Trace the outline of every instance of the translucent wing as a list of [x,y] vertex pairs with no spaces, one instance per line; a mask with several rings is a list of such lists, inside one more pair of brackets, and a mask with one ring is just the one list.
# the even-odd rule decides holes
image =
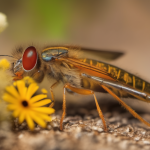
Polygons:
[[80,49],[78,54],[79,58],[87,58],[95,60],[106,61],[110,61],[115,60],[121,57],[121,55],[122,57],[124,53],[123,52],[106,50],[101,50],[103,49],[97,50],[86,48],[82,48]]

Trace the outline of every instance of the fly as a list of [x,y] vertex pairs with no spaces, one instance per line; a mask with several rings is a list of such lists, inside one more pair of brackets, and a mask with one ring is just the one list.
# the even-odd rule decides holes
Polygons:
[[106,92],[110,94],[130,112],[134,117],[138,119],[146,125],[150,126],[150,123],[147,122],[123,101],[119,97],[133,97],[139,100],[150,103],[150,84],[142,79],[127,72],[119,68],[98,60],[103,60],[103,58],[111,60],[115,59],[122,55],[122,53],[116,52],[109,52],[84,49],[78,49],[73,47],[61,46],[48,47],[44,49],[40,50],[36,49],[33,45],[25,49],[21,48],[16,51],[11,57],[15,58],[12,69],[15,75],[14,80],[20,79],[27,75],[32,77],[38,82],[42,82],[45,75],[53,77],[57,81],[50,87],[50,91],[52,98],[53,103],[49,107],[53,107],[55,101],[53,92],[53,88],[57,86],[60,82],[60,81],[64,83],[63,92],[63,111],[62,116],[60,122],[60,130],[63,130],[63,120],[66,114],[66,88],[68,92],[70,91],[84,95],[93,95],[99,116],[102,120],[104,128],[104,131],[108,131],[105,119],[101,110],[94,92]]

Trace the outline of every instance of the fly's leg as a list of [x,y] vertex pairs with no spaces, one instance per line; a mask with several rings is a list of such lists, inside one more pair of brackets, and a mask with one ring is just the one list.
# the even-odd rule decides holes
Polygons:
[[60,130],[63,130],[63,120],[66,114],[66,102],[65,89],[69,89],[74,92],[79,94],[86,95],[93,95],[95,100],[96,105],[99,116],[102,120],[104,128],[104,131],[108,132],[106,131],[108,131],[106,123],[102,112],[100,108],[96,97],[94,92],[90,90],[86,89],[82,89],[74,87],[69,84],[65,84],[63,90],[64,88],[63,99],[63,112],[60,123]]
[[65,93],[66,85],[68,84],[66,84],[63,89],[63,106],[62,107],[63,111],[62,116],[60,122],[60,130],[63,130],[63,120],[66,114],[66,97]]
[[108,88],[106,86],[102,85],[101,85],[104,90],[105,90],[110,94],[123,106],[136,118],[140,120],[142,122],[148,126],[150,126],[150,123],[149,123],[146,121],[139,115],[130,107],[124,102],[116,95]]
[[54,97],[53,90],[52,89],[58,85],[59,81],[55,82],[50,88],[50,90],[52,101],[52,102],[49,107],[53,107],[55,103],[55,98]]

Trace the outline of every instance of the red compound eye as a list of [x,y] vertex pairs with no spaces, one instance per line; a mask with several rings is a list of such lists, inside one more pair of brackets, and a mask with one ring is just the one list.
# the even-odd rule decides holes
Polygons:
[[22,64],[24,69],[28,71],[34,68],[37,62],[37,53],[35,47],[31,46],[27,48],[24,52],[22,59]]

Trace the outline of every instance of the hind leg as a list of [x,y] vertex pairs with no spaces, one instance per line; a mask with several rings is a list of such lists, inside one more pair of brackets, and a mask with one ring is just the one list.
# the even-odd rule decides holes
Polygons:
[[106,86],[102,85],[101,85],[104,90],[105,90],[110,94],[123,106],[136,118],[140,120],[142,122],[148,126],[150,126],[150,123],[149,123],[146,121],[139,115],[130,107],[124,102],[116,95],[108,88]]

